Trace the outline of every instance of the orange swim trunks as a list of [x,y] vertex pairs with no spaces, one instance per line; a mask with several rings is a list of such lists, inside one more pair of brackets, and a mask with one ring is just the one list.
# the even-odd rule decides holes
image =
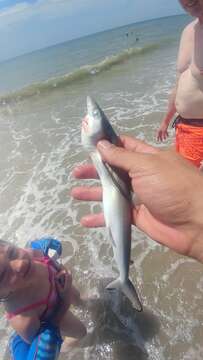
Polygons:
[[175,124],[176,130],[176,151],[182,155],[182,156],[190,161],[199,168],[200,164],[200,163],[203,159],[203,120],[199,120],[199,122],[202,121],[202,126],[197,126],[192,124],[192,122],[188,121],[188,123],[184,123],[180,120]]

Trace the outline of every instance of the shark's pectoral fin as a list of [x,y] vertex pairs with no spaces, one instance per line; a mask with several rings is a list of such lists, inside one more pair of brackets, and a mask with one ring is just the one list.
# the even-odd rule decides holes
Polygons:
[[115,242],[112,234],[111,229],[110,227],[107,227],[108,235],[109,235],[109,239],[112,243],[113,247],[116,247],[116,243]]

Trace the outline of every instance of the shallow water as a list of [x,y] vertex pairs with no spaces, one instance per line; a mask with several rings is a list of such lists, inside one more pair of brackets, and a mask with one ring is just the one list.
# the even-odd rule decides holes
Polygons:
[[[104,289],[109,280],[117,275],[111,246],[107,239],[105,229],[83,229],[78,222],[81,216],[91,211],[99,211],[101,205],[74,201],[70,196],[70,189],[79,182],[72,178],[72,171],[76,164],[87,161],[87,157],[80,144],[81,119],[85,113],[86,95],[93,95],[107,114],[117,132],[130,134],[158,146],[155,141],[155,134],[167,105],[167,98],[175,79],[175,67],[178,39],[177,34],[175,40],[138,55],[133,54],[103,70],[56,87],[50,86],[45,90],[44,85],[37,86],[37,90],[28,94],[27,90],[15,93],[1,99],[0,118],[0,140],[1,146],[0,169],[0,237],[24,246],[27,240],[50,234],[62,240],[63,248],[63,263],[72,269],[75,282],[80,290],[92,299],[85,311],[75,309],[76,313],[86,323],[89,334],[80,347],[61,355],[59,359],[89,360],[93,359],[122,360],[126,359],[153,360],[177,360],[202,359],[203,354],[202,339],[202,299],[203,283],[202,266],[193,260],[179,256],[155,243],[137,230],[133,228],[132,254],[133,264],[130,269],[131,278],[137,288],[144,305],[144,313],[138,314],[125,301],[107,293]],[[1,348],[5,349],[10,331],[1,311]],[[180,31],[184,21],[177,17],[176,26]],[[173,143],[174,130],[170,129],[170,137],[166,145]],[[147,24],[145,31],[152,32],[156,24]],[[99,62],[103,57],[98,54]]]

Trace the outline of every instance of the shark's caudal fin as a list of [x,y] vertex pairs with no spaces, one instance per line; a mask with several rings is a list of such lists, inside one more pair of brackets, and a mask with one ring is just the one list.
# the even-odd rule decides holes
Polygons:
[[117,289],[121,291],[130,301],[135,309],[140,312],[143,310],[142,307],[142,305],[140,301],[136,291],[133,284],[132,283],[129,279],[124,283],[121,282],[119,278],[110,283],[106,288],[110,290],[113,289]]

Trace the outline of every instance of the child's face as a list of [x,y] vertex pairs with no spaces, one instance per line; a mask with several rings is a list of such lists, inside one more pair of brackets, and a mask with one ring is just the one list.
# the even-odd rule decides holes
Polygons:
[[0,298],[6,298],[11,293],[17,290],[27,286],[30,280],[33,269],[33,264],[32,257],[30,253],[24,249],[19,248],[9,244],[5,246],[0,245]]

